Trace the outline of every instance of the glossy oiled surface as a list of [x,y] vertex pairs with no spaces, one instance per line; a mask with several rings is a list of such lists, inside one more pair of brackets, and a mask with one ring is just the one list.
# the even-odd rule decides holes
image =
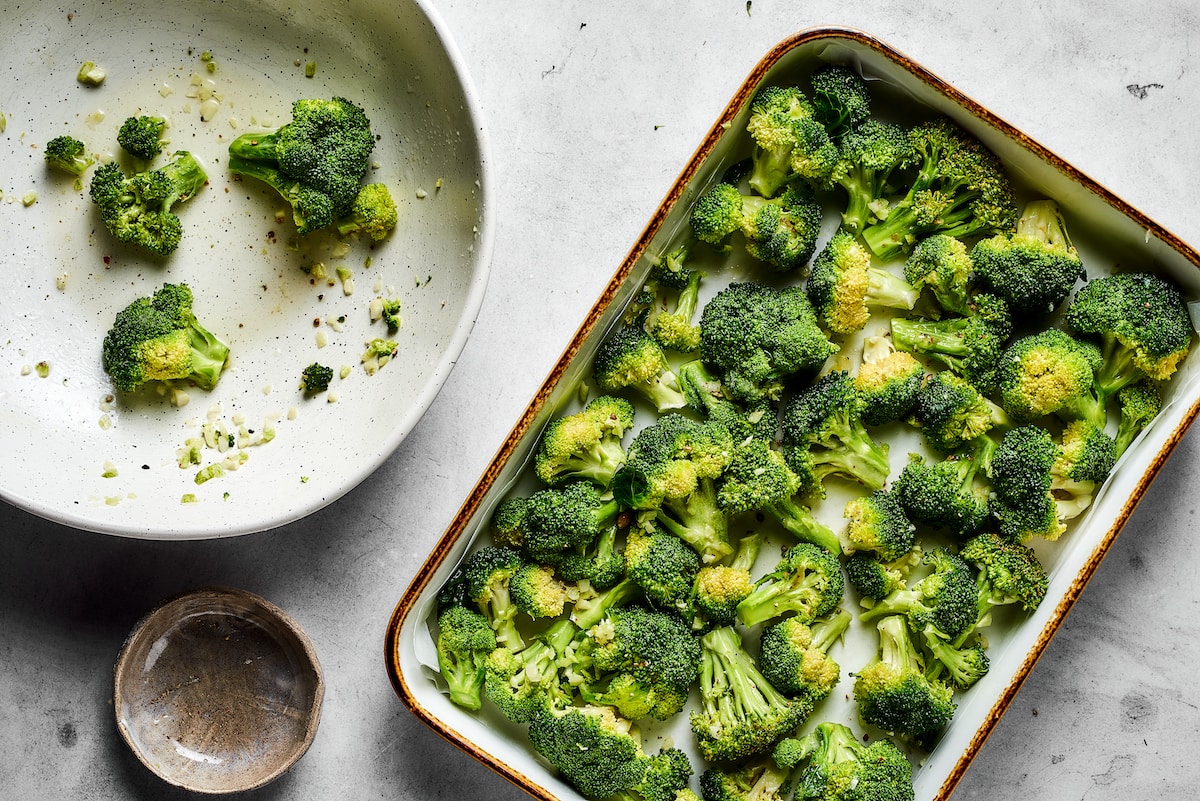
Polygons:
[[[327,691],[321,725],[310,751],[289,773],[246,798],[263,801],[482,799],[520,801],[529,797],[433,733],[398,702],[382,669],[383,624],[403,591],[720,109],[765,50],[796,29],[833,22],[854,25],[884,38],[1068,159],[1190,243],[1200,242],[1192,197],[1200,176],[1200,141],[1196,137],[1200,72],[1193,1],[1169,0],[1148,7],[1117,1],[981,3],[977,10],[925,0],[900,4],[849,4],[841,0],[755,0],[748,13],[745,3],[615,2],[586,5],[507,0],[502,9],[473,0],[436,0],[477,84],[494,148],[499,219],[491,279],[476,329],[436,402],[395,455],[355,491],[308,519],[262,535],[196,543],[129,542],[82,534],[12,509],[0,509],[0,740],[10,757],[0,761],[0,786],[7,797],[153,801],[186,799],[135,762],[112,723],[110,666],[133,623],[164,596],[217,581],[254,590],[286,608],[312,637],[326,671]],[[1200,439],[1194,426],[1173,454],[954,794],[953,801],[1125,801],[1156,795],[1190,797],[1200,719],[1192,689],[1200,637],[1196,611],[1200,553],[1194,548]],[[3,201],[0,215],[22,210]]]

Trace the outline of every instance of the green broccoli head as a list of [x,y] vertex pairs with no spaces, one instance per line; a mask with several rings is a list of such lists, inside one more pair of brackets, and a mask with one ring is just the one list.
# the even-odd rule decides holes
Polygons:
[[229,355],[229,347],[200,323],[193,311],[193,293],[187,284],[165,284],[150,296],[136,299],[118,313],[102,344],[102,366],[118,389],[125,392],[134,391],[149,381],[188,380],[202,389],[210,390],[215,387]]
[[928,735],[939,731],[949,723],[956,708],[951,685],[928,678],[905,617],[898,615],[888,615],[878,620],[877,625],[879,643],[875,657],[855,674],[854,696],[862,721],[893,735],[914,736]]
[[562,614],[570,598],[570,593],[566,584],[556,576],[554,567],[535,563],[525,563],[519,567],[509,580],[509,589],[511,600],[518,610],[533,619],[553,618]]
[[914,157],[915,153],[909,129],[899,124],[869,118],[850,131],[844,133],[838,140],[838,158],[831,171],[827,183],[842,189],[846,195],[845,207],[842,214],[842,227],[853,232],[860,232],[869,225],[877,222],[886,214],[888,203],[886,199],[893,191],[892,178],[903,170]]
[[789,786],[789,771],[778,766],[772,754],[767,754],[730,765],[714,765],[705,770],[700,777],[701,796],[707,801],[779,801],[787,797]]
[[774,567],[757,581],[754,591],[738,605],[738,618],[744,626],[755,626],[790,613],[807,623],[828,614],[841,603],[844,593],[845,582],[838,557],[833,553],[812,543],[800,542],[791,546]]
[[820,67],[811,74],[810,81],[812,88],[812,104],[814,115],[824,126],[832,137],[837,138],[854,129],[870,117],[871,98],[867,83],[852,67],[840,64],[830,64]]
[[187,151],[177,151],[171,161],[157,169],[126,176],[115,162],[109,162],[98,167],[93,173],[89,193],[106,228],[118,241],[135,244],[157,255],[166,256],[175,251],[182,238],[182,221],[172,210],[176,205],[189,199],[205,185],[208,177],[198,160]]
[[1082,418],[1102,427],[1107,419],[1105,406],[1096,389],[1096,372],[1102,368],[1102,354],[1095,345],[1054,327],[1015,339],[1001,354],[997,370],[1000,404],[1017,423],[1030,423],[1048,415],[1054,415],[1065,421]]
[[857,552],[849,556],[843,564],[848,584],[864,599],[871,601],[878,601],[895,591],[904,589],[913,570],[921,562],[922,552],[920,546],[916,546],[898,559],[890,562],[882,562],[873,552]]
[[86,147],[82,141],[69,135],[62,135],[53,138],[46,142],[43,152],[45,161],[48,166],[76,177],[81,176],[96,160],[86,152]]
[[1052,471],[1060,455],[1060,448],[1046,429],[1033,423],[1011,429],[1005,433],[992,459],[991,483],[992,487],[991,512],[998,524],[1001,535],[1019,542],[1026,542],[1035,537],[1056,541],[1066,530],[1066,522],[1062,516],[1052,490],[1054,480]]
[[866,426],[877,426],[905,419],[911,414],[925,375],[925,367],[911,353],[895,349],[890,337],[868,337],[864,347],[863,360],[854,376],[854,387],[858,396],[860,417]]
[[963,558],[948,549],[939,547],[923,553],[923,562],[931,568],[930,572],[911,586],[894,591],[877,602],[859,617],[865,622],[875,621],[887,616],[904,615],[916,632],[931,627],[947,638],[957,637],[975,624],[978,618],[976,602],[977,590],[975,578],[970,567]]
[[751,102],[746,129],[754,143],[748,182],[755,193],[764,198],[771,198],[788,185],[798,179],[816,180],[828,173],[836,159],[837,151],[824,125],[814,117],[815,107],[799,87],[772,85],[759,90]]
[[467,607],[455,605],[445,609],[438,616],[438,631],[436,646],[439,670],[448,687],[450,700],[457,705],[470,710],[480,709],[485,678],[485,662],[487,657],[497,646],[496,636],[487,619],[480,613]]
[[914,801],[913,769],[908,757],[889,739],[877,739],[867,743],[860,741],[849,727],[841,723],[827,721],[819,724],[811,733],[783,741],[775,748],[774,757],[776,762],[790,771],[797,796],[822,801]]
[[978,616],[982,621],[995,606],[1014,605],[1029,613],[1038,607],[1048,591],[1048,574],[1033,549],[1026,545],[1001,536],[994,531],[985,531],[965,542],[959,552],[960,556],[978,571]]
[[857,496],[846,503],[844,515],[849,521],[842,537],[842,552],[848,555],[862,551],[873,552],[884,561],[892,561],[901,557],[912,549],[915,539],[915,529],[896,493],[885,489],[880,489],[865,495]]
[[854,234],[845,229],[838,229],[814,260],[806,285],[807,294],[824,326],[834,334],[848,334],[863,329],[871,317],[871,308],[878,307],[909,310],[913,308],[919,296],[918,290],[899,276],[872,263],[871,253]]
[[694,548],[673,534],[659,531],[647,532],[632,531],[628,536],[624,553],[627,577],[640,587],[647,601],[657,609],[668,611],[678,616],[690,618],[690,604],[694,583],[701,566],[701,558]]
[[162,138],[167,125],[165,118],[151,115],[129,116],[119,128],[117,135],[118,144],[127,152],[139,159],[150,161],[162,152],[163,142]]
[[633,405],[625,399],[604,394],[593,399],[579,412],[552,419],[543,434],[534,457],[534,470],[539,479],[553,487],[572,480],[587,479],[606,487],[625,458],[622,439],[626,431],[632,428],[635,414]]
[[967,300],[965,315],[934,320],[893,317],[890,324],[893,344],[899,350],[919,354],[965,379],[985,394],[993,394],[997,388],[999,364],[1006,342],[1012,331],[1012,319],[1005,301],[997,296],[981,293]]
[[318,393],[327,390],[333,377],[333,368],[313,362],[302,371],[300,382],[301,388],[307,393]]
[[474,552],[468,557],[463,566],[463,573],[466,599],[477,605],[495,631],[499,645],[512,650],[519,650],[525,643],[516,626],[517,608],[512,600],[510,589],[511,580],[524,563],[521,553],[512,548],[488,545]]
[[529,560],[540,563],[553,562],[574,553],[583,552],[593,544],[604,530],[615,525],[620,506],[614,501],[603,495],[596,485],[588,481],[576,481],[565,485],[539,490],[528,497],[522,523],[522,549]]
[[918,456],[909,460],[892,486],[892,493],[911,521],[946,532],[955,537],[967,537],[979,531],[989,518],[989,484],[990,462],[998,443],[989,436],[981,436],[975,441],[973,449],[951,454],[941,459],[929,460]]
[[905,279],[918,291],[927,289],[944,311],[966,316],[969,312],[968,304],[970,283],[973,276],[973,264],[966,246],[962,240],[946,234],[935,234],[919,241],[906,259],[903,270]]
[[644,780],[649,759],[643,750],[636,731],[628,720],[616,714],[612,707],[601,705],[585,705],[560,708],[539,709],[529,722],[528,735],[531,746],[587,799],[604,799],[637,786]]
[[652,404],[660,413],[685,407],[687,404],[661,345],[639,324],[621,326],[601,342],[593,361],[593,375],[602,392],[613,394],[626,390],[632,391]]
[[1162,398],[1160,392],[1151,382],[1144,380],[1123,387],[1116,395],[1120,413],[1115,438],[1116,448],[1118,457],[1125,452],[1137,437],[1162,410]]
[[743,214],[742,210],[743,196],[733,184],[719,181],[701,194],[694,203],[690,213],[690,223],[693,233],[700,241],[717,246],[725,246],[733,234],[741,229],[743,222]]
[[343,236],[354,233],[362,233],[377,242],[386,238],[395,227],[398,221],[398,210],[390,192],[385,184],[376,182],[364,185],[359,190],[348,214],[337,221],[337,230]]
[[1056,203],[1050,200],[1035,200],[1026,205],[1014,231],[1000,233],[977,242],[970,253],[976,274],[985,290],[1005,298],[1015,315],[1045,315],[1059,306],[1075,284],[1084,274],[1083,265],[1067,234],[1066,225]]
[[839,609],[828,616],[806,624],[796,617],[785,618],[764,628],[761,636],[759,662],[760,670],[773,686],[789,697],[805,696],[816,703],[829,696],[841,675],[841,667],[829,654],[830,648],[839,641],[849,626],[852,617],[849,612]]
[[970,446],[998,426],[1010,425],[1011,420],[1007,412],[980,392],[974,385],[951,371],[943,370],[927,376],[918,392],[912,420],[919,428],[925,441],[937,452],[948,455]]
[[796,270],[807,264],[815,251],[822,219],[822,209],[810,193],[794,187],[789,187],[776,197],[768,199],[749,195],[742,199],[741,229],[747,253],[781,273]]

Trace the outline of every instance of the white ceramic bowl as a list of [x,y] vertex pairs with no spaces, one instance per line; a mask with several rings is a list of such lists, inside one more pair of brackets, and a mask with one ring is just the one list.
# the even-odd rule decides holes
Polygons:
[[[494,232],[486,143],[473,90],[443,24],[423,0],[351,0],[334,5],[313,0],[260,0],[109,4],[86,0],[70,8],[1,2],[4,36],[0,42],[0,109],[6,120],[0,151],[0,246],[10,282],[0,298],[0,498],[39,515],[78,528],[143,538],[180,539],[244,534],[291,522],[335,500],[372,472],[390,455],[432,402],[468,338],[485,288]],[[294,99],[337,95],[363,105],[379,138],[368,179],[390,185],[401,215],[395,233],[378,247],[355,241],[344,256],[330,249],[327,237],[297,238],[277,196],[260,183],[234,181],[224,165],[229,141],[242,132],[275,128],[288,120]],[[90,152],[115,154],[119,123],[133,113],[160,114],[170,119],[168,150],[187,149],[202,159],[211,183],[178,210],[186,231],[176,253],[160,261],[113,242],[87,196],[90,170],[81,189],[45,168],[41,145],[64,133],[83,140]],[[190,284],[199,318],[232,347],[231,362],[214,392],[190,390],[186,407],[151,394],[105,400],[114,392],[100,365],[100,344],[118,309],[168,281]],[[255,441],[274,419],[274,440],[241,449],[247,457],[238,470],[198,486],[193,478],[200,467],[227,455],[208,449],[200,466],[178,467],[176,452],[207,418],[251,430]],[[368,338],[388,335],[385,324],[370,320],[369,302],[380,294],[402,299],[398,357],[372,376],[359,363]],[[314,360],[350,374],[333,382],[334,397],[306,398],[299,390],[299,373]],[[346,295],[340,282],[312,281],[303,268],[316,262],[352,268],[354,293]],[[207,82],[221,100],[213,120],[203,122],[193,76]],[[86,87],[75,80],[83,60],[93,61],[108,73],[100,87]]]

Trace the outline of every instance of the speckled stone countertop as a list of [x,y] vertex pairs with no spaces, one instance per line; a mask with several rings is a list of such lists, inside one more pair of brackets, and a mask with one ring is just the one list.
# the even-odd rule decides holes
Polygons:
[[[181,798],[134,761],[112,723],[112,665],[132,623],[161,599],[200,584],[219,583],[250,589],[287,609],[305,627],[323,661],[328,684],[322,725],[311,751],[288,775],[249,796],[264,799],[516,799],[524,795],[431,732],[398,702],[383,671],[382,648],[386,620],[410,579],[717,114],[758,58],[787,34],[815,25],[856,26],[891,44],[1054,151],[1185,241],[1200,244],[1193,189],[1200,183],[1200,48],[1196,47],[1200,10],[1189,0],[1137,4],[1113,0],[948,4],[917,0],[901,4],[768,0],[692,3],[622,0],[596,4],[434,0],[467,63],[480,98],[492,151],[499,221],[491,281],[474,333],[437,402],[390,460],[349,495],[307,519],[271,532],[231,539],[173,544],[124,540],[60,527],[8,507],[0,508],[0,792],[2,798],[158,799]],[[1195,795],[1200,705],[1194,670],[1200,655],[1200,549],[1193,547],[1200,451],[1194,432],[1183,439],[953,796],[956,801],[1103,801]]]

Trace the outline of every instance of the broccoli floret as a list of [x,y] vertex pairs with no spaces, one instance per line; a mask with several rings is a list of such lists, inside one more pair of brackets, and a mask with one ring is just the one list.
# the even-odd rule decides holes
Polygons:
[[996,389],[999,362],[1007,340],[1012,331],[1012,321],[1005,301],[995,295],[978,294],[968,302],[965,315],[934,320],[895,317],[890,322],[892,341],[898,350],[919,354],[967,380],[985,394],[993,393]]
[[336,226],[339,233],[344,236],[356,233],[366,234],[374,241],[382,241],[394,229],[398,221],[398,212],[394,201],[386,185],[381,183],[370,183],[361,187],[356,196],[349,212],[337,221]]
[[527,644],[517,647],[510,645],[496,648],[484,659],[484,676],[483,695],[509,720],[515,723],[526,723],[545,710],[561,707],[569,702],[571,697],[567,683],[558,666],[579,630],[570,620],[563,619],[553,624]]
[[734,184],[722,181],[714,184],[699,195],[691,208],[689,219],[692,232],[698,240],[721,248],[727,247],[730,237],[741,229],[743,217],[742,208],[743,196]]
[[835,554],[814,544],[802,542],[791,546],[772,570],[759,579],[753,592],[738,605],[738,618],[745,626],[755,626],[791,613],[806,624],[833,611],[842,601],[845,584],[839,560]]
[[793,395],[785,404],[781,417],[784,455],[792,469],[799,473],[811,469],[822,482],[831,474],[861,484],[872,491],[882,488],[890,475],[888,443],[874,439],[861,417],[862,403],[857,394],[854,377],[844,371],[832,371]]
[[925,632],[930,628],[945,638],[954,638],[974,625],[977,619],[977,590],[976,581],[970,567],[960,556],[945,548],[936,548],[924,553],[923,561],[932,571],[909,587],[897,590],[884,597],[859,616],[863,622],[873,622],[890,615],[904,615],[915,632]]
[[745,195],[728,183],[717,183],[697,199],[691,213],[692,230],[697,239],[721,248],[728,247],[732,235],[740,231],[747,253],[778,271],[791,271],[807,264],[815,251],[821,223],[821,208],[809,192],[791,186],[775,197],[767,198],[756,195]]
[[1012,421],[1007,412],[980,392],[973,384],[949,371],[940,371],[927,376],[918,392],[911,422],[919,427],[925,441],[937,452],[948,455],[955,453],[997,428],[1010,426]]
[[905,617],[900,615],[887,615],[877,622],[879,644],[875,657],[855,674],[854,695],[862,721],[893,735],[914,736],[928,735],[942,729],[951,719],[956,708],[953,698],[953,688],[944,682],[928,678]]
[[386,325],[389,332],[393,333],[399,330],[402,322],[401,313],[401,300],[398,298],[381,298],[379,310],[380,316]]
[[806,285],[807,294],[819,318],[825,327],[834,334],[849,334],[863,329],[871,316],[871,309],[877,307],[911,310],[919,297],[918,291],[903,278],[872,263],[871,253],[854,234],[845,229],[839,229],[826,244],[813,262]]
[[117,135],[118,144],[127,152],[139,159],[150,161],[162,152],[164,132],[168,123],[163,117],[148,115],[128,117],[119,128]]
[[594,590],[607,590],[623,580],[625,571],[625,557],[623,552],[617,548],[617,537],[622,527],[620,517],[615,525],[605,525],[591,545],[571,550],[561,555],[552,558],[552,564],[561,579],[578,585],[585,582]]
[[957,538],[969,537],[978,531],[989,519],[989,503],[991,462],[999,441],[984,434],[972,442],[970,447],[937,460],[930,461],[915,455],[906,465],[892,486],[892,492],[910,520],[948,533]]
[[628,389],[644,397],[659,413],[686,407],[686,400],[679,388],[677,379],[661,346],[649,335],[642,324],[622,325],[600,344],[593,361],[593,375],[602,392],[613,394]]
[[797,788],[795,797],[822,801],[912,801],[915,797],[911,762],[891,740],[881,738],[866,744],[857,739],[853,731],[845,724],[827,721],[820,723],[811,733],[782,741],[776,748],[774,754],[775,761],[794,775],[793,783]]
[[333,377],[333,368],[313,362],[302,371],[300,382],[301,389],[307,393],[317,393],[327,390]]
[[929,654],[930,665],[926,671],[931,678],[940,680],[944,674],[951,685],[959,689],[967,689],[980,680],[990,670],[990,660],[984,644],[978,641],[964,645],[955,645],[936,632],[927,632],[923,642]]
[[841,671],[839,664],[829,655],[830,648],[840,640],[849,626],[852,616],[849,612],[837,608],[832,614],[807,624],[797,617],[788,617],[764,628],[761,636],[759,662],[760,670],[776,689],[791,697],[803,696],[811,699],[814,704],[826,698],[840,679]]
[[736,446],[729,466],[722,478],[717,493],[717,505],[733,514],[756,511],[768,516],[801,542],[813,544],[831,553],[840,552],[840,543],[836,534],[813,515],[812,511],[797,497],[812,493],[814,486],[812,475],[802,476],[791,469],[783,455],[770,442],[757,438],[748,438]]
[[683,617],[690,617],[690,602],[696,576],[701,567],[700,555],[690,546],[674,534],[662,532],[646,532],[632,531],[628,537],[625,549],[626,576],[641,588],[646,600],[655,608],[668,611]]
[[632,428],[635,416],[634,407],[625,399],[607,395],[594,398],[579,412],[552,419],[543,434],[534,457],[534,470],[539,479],[551,486],[560,485],[572,480],[588,479],[603,487],[608,485],[625,457],[622,439],[626,431]]
[[682,750],[675,748],[664,748],[657,754],[648,758],[646,770],[642,780],[636,785],[626,790],[621,790],[604,801],[700,801],[699,797],[694,794],[687,786],[693,771],[689,758]]
[[202,389],[211,390],[216,386],[229,354],[229,347],[199,322],[193,311],[193,294],[188,284],[163,284],[152,296],[136,299],[118,313],[102,344],[102,366],[118,390],[130,393],[149,381],[189,380]]
[[896,591],[906,588],[908,578],[921,560],[923,553],[919,544],[898,559],[890,562],[883,562],[872,552],[860,552],[852,554],[843,562],[847,582],[865,601],[877,601]]
[[863,551],[875,553],[881,560],[888,562],[898,559],[911,550],[915,540],[915,527],[908,517],[895,492],[882,489],[853,498],[846,503],[844,513],[848,523],[841,538],[842,552],[847,555]]
[[700,355],[702,360],[721,376],[726,392],[731,399],[741,402],[777,400],[782,394],[784,382],[795,375],[815,370],[838,350],[819,326],[815,312],[803,290],[797,287],[778,288],[750,282],[734,282],[719,292],[703,308],[700,323],[701,332]]
[[525,518],[528,508],[529,498],[521,496],[510,496],[501,500],[494,509],[489,520],[489,529],[496,544],[520,548],[523,544],[525,532]]
[[722,626],[735,624],[737,617],[737,605],[754,590],[754,581],[751,571],[761,548],[762,536],[757,533],[748,533],[741,538],[733,558],[729,564],[715,564],[702,566],[696,574],[693,587],[692,607],[700,619],[701,624],[707,626]]
[[284,198],[291,207],[298,233],[305,234],[330,225],[352,214],[375,142],[368,117],[362,108],[345,98],[335,97],[331,99],[301,99],[293,103],[291,120],[274,131],[239,135],[229,146],[229,170],[235,174],[256,179],[270,186]]
[[1155,386],[1149,382],[1143,380],[1125,387],[1118,391],[1116,395],[1120,411],[1115,438],[1116,450],[1118,457],[1123,454],[1142,431],[1158,414],[1162,407],[1161,395]]
[[1048,591],[1048,574],[1032,548],[988,530],[968,540],[959,551],[959,555],[977,570],[977,625],[982,625],[990,620],[990,613],[997,606],[1014,605],[1029,613],[1038,607]]
[[935,234],[919,241],[906,259],[903,270],[905,279],[919,291],[928,289],[942,310],[964,316],[970,313],[968,304],[970,284],[973,274],[973,264],[966,246],[962,240],[945,234]]
[[617,502],[603,495],[595,485],[587,481],[577,481],[561,487],[542,489],[530,495],[527,501],[523,522],[522,549],[529,560],[539,563],[553,563],[573,554],[585,553],[605,529],[615,525],[619,509]]
[[728,536],[728,520],[725,512],[718,507],[716,480],[725,470],[731,457],[732,441],[728,430],[721,426],[695,420],[679,413],[669,413],[639,431],[630,444],[624,465],[615,474],[611,485],[614,497],[629,508],[653,513],[654,525],[678,537],[696,550],[706,564],[721,560],[734,551]]
[[765,753],[800,724],[811,711],[811,703],[803,699],[789,699],[773,687],[761,673],[754,660],[746,650],[738,630],[732,627],[721,627],[708,632],[701,638],[700,707],[690,714],[690,723],[702,758],[709,762],[736,761]]
[[899,124],[869,119],[839,138],[838,157],[828,177],[828,184],[842,188],[846,194],[845,208],[842,214],[841,225],[848,231],[859,232],[886,215],[886,197],[892,193],[891,178],[909,163],[915,153],[908,129]]
[[871,98],[866,81],[849,66],[837,64],[821,66],[811,74],[810,80],[812,88],[812,104],[814,116],[821,122],[830,136],[836,139],[856,128],[869,117],[871,109]]
[[700,346],[700,329],[695,319],[699,305],[699,290],[704,274],[697,270],[689,270],[686,283],[676,291],[673,305],[665,299],[664,285],[660,283],[655,303],[652,307],[646,323],[648,334],[664,348],[684,353],[695,352]]
[[1017,213],[1011,184],[999,159],[976,138],[947,118],[940,117],[914,126],[910,131],[916,176],[908,186],[904,196],[889,205],[881,220],[866,227],[861,234],[873,253],[885,262],[909,251],[920,238],[937,233],[963,238],[989,233],[1010,231],[1016,222]]
[[455,605],[447,608],[439,614],[436,647],[439,670],[448,687],[450,700],[458,706],[472,710],[480,709],[483,688],[485,681],[485,664],[487,656],[497,647],[496,636],[487,619],[482,614],[464,606]]
[[62,135],[53,138],[46,142],[44,149],[44,158],[48,166],[56,169],[78,178],[95,162],[94,158],[87,154],[84,143],[80,140],[68,135]]
[[1015,339],[1001,354],[997,371],[999,404],[1016,423],[1030,423],[1048,415],[1054,415],[1064,421],[1083,419],[1103,428],[1107,417],[1106,407],[1096,388],[1096,373],[1102,368],[1101,351],[1094,345],[1054,327]]
[[558,578],[552,566],[533,563],[525,563],[514,573],[509,582],[510,597],[517,609],[534,619],[551,618],[562,614],[570,598],[569,590],[567,584]]
[[778,413],[773,404],[765,398],[747,403],[738,403],[730,399],[721,380],[709,370],[702,360],[695,359],[680,366],[677,372],[679,384],[688,402],[688,406],[712,423],[726,428],[735,442],[751,437],[774,439],[778,423]]
[[518,610],[511,598],[510,587],[511,579],[525,562],[517,550],[505,547],[488,545],[471,554],[463,565],[466,598],[477,605],[495,631],[499,645],[512,650],[518,650],[524,646],[524,641],[516,626],[516,617]]
[[1058,307],[1084,273],[1082,263],[1067,234],[1065,223],[1055,201],[1033,200],[1025,206],[1014,232],[1003,232],[977,242],[972,249],[971,256],[977,277],[986,290],[1004,298],[1015,315],[1044,315]]
[[630,721],[616,714],[612,707],[599,705],[585,705],[560,708],[541,708],[533,715],[528,730],[529,741],[537,753],[543,757],[587,799],[604,799],[637,786],[644,780],[649,760]]
[[778,767],[772,754],[765,754],[727,766],[721,765],[711,766],[700,775],[700,786],[704,801],[781,801],[788,797],[790,771]]
[[175,251],[182,237],[182,221],[171,209],[195,195],[207,183],[207,176],[199,161],[187,151],[177,151],[171,161],[156,169],[127,176],[115,162],[109,162],[98,167],[93,173],[89,193],[106,228],[118,241],[135,244],[157,255],[166,256]]
[[[748,181],[750,187],[761,197],[771,198],[796,179],[818,179],[827,174],[836,159],[837,150],[825,127],[815,116],[817,109],[798,86],[768,86],[758,91],[751,103],[746,129],[755,144]],[[830,108],[823,97],[824,109]]]
[[698,679],[702,648],[688,625],[674,614],[634,606],[613,610],[577,643],[571,658],[588,665],[598,678],[580,685],[580,695],[589,703],[611,705],[623,717],[633,720],[649,717],[665,720],[681,711],[687,700],[689,689]]
[[1121,273],[1088,281],[1079,291],[1065,313],[1066,324],[1076,333],[1097,339],[1102,349],[1102,365],[1096,372],[1096,385],[1102,397],[1111,396],[1124,387],[1144,378],[1162,381],[1169,379],[1190,349],[1193,331],[1186,304],[1179,288],[1169,280],[1149,273]]
[[1054,497],[1059,517],[1065,520],[1077,517],[1089,506],[1099,486],[1106,480],[1117,459],[1116,442],[1106,431],[1087,421],[1077,420],[1067,424],[1061,435],[1058,457],[1051,467],[1051,492]]
[[1060,448],[1046,429],[1032,424],[1015,428],[1005,433],[992,459],[992,482],[991,514],[998,522],[1000,534],[1017,542],[1026,542],[1035,536],[1056,541],[1067,529],[1052,490],[1052,470],[1060,455]]
[[905,419],[911,414],[925,375],[925,368],[912,354],[895,348],[890,337],[873,336],[866,339],[863,349],[863,360],[854,376],[854,385],[859,401],[859,415],[866,426],[877,426]]

